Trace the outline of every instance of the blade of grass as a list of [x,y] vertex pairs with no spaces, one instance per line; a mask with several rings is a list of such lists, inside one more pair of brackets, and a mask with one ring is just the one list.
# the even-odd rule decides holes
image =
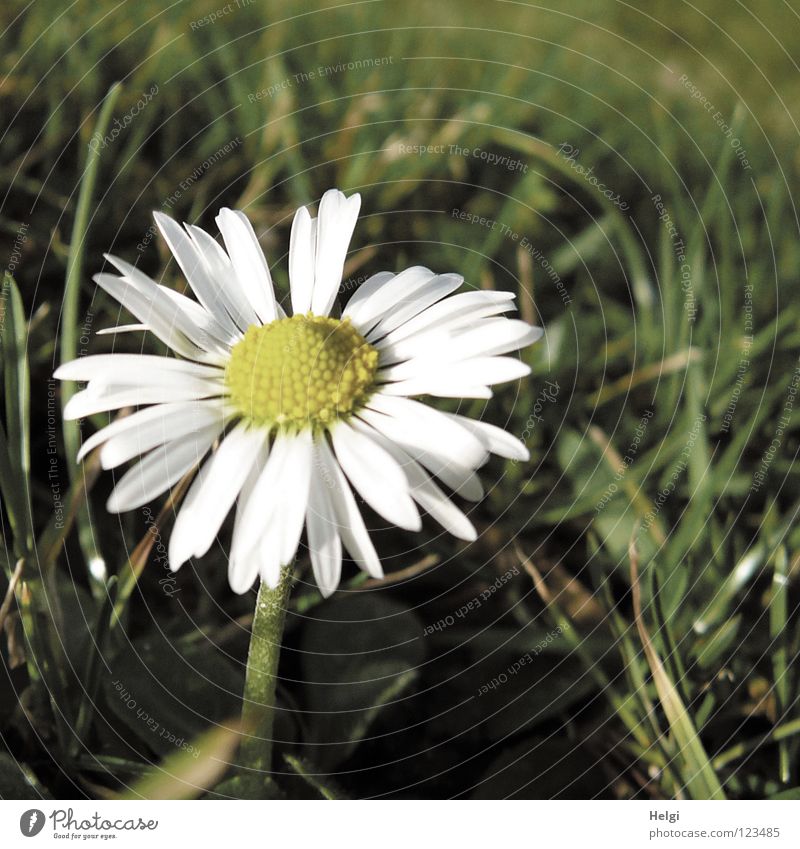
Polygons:
[[[632,232],[630,223],[615,204],[601,193],[592,192],[591,197],[610,213],[615,230],[621,244],[623,254],[631,274],[631,286],[637,305],[637,312],[646,327],[651,325],[654,312],[653,308],[656,298],[646,261]],[[559,153],[556,148],[541,140],[517,131],[499,130],[494,133],[497,141],[545,162],[577,186],[586,191],[586,182]]]
[[587,406],[593,407],[603,404],[620,395],[626,395],[639,386],[656,379],[660,379],[669,374],[682,372],[694,362],[699,361],[702,357],[702,351],[697,348],[688,348],[659,361],[643,367],[625,376],[602,388],[595,393],[587,397]]
[[3,489],[9,511],[17,556],[28,558],[33,562],[33,535],[30,500],[30,445],[29,441],[30,421],[30,391],[29,370],[26,352],[27,340],[27,325],[20,293],[12,276],[6,272],[3,282],[4,306],[2,328],[3,373],[5,388],[6,423],[8,439],[3,438],[0,448],[8,459],[8,468],[5,473],[12,475],[3,482],[7,484]]
[[638,569],[638,556],[634,533],[629,549],[634,617],[657,691],[684,766],[683,777],[686,788],[694,799],[725,799],[725,794],[705,751],[692,721],[675,687],[664,668],[646,629],[643,616]]
[[516,553],[525,570],[531,577],[538,594],[546,605],[555,624],[562,628],[564,638],[583,663],[588,672],[595,680],[600,690],[609,701],[620,719],[640,746],[645,750],[652,751],[652,743],[644,728],[644,724],[630,704],[631,698],[623,698],[594,658],[587,653],[583,641],[577,633],[571,622],[558,605],[546,585],[540,572],[519,547],[515,545]]
[[49,575],[53,570],[57,558],[62,546],[72,527],[79,507],[83,500],[91,489],[99,476],[100,470],[99,454],[95,454],[84,462],[83,475],[71,485],[66,497],[63,518],[57,515],[53,516],[44,531],[40,534],[37,545],[40,567],[43,575]]
[[241,738],[241,733],[238,720],[214,727],[195,738],[186,750],[181,749],[166,758],[162,763],[151,770],[121,797],[129,800],[137,799],[170,800],[197,798],[204,792],[217,784],[228,768]]
[[757,577],[769,558],[771,552],[786,536],[796,523],[800,505],[797,501],[782,519],[779,525],[767,539],[762,538],[756,545],[744,554],[716,592],[714,596],[695,619],[692,629],[698,634],[704,634],[726,616],[732,601],[739,593]]
[[156,541],[160,536],[160,532],[170,515],[174,515],[176,506],[180,503],[194,475],[193,469],[179,481],[162,507],[154,523],[152,523],[129,557],[125,566],[117,573],[121,575],[119,589],[116,595],[110,626],[112,629],[119,624],[130,596],[137,584],[147,562],[150,553]]
[[[609,617],[609,623],[614,635],[624,662],[624,669],[625,675],[629,682],[629,691],[637,696],[641,703],[643,713],[646,717],[654,733],[654,741],[658,746],[663,740],[654,706],[647,691],[647,684],[639,664],[639,653],[634,646],[629,634],[630,630],[633,626],[623,618],[619,611],[619,606],[613,598],[609,582],[605,580],[601,590]],[[664,762],[668,763],[672,754],[664,751]]]
[[663,608],[661,588],[655,570],[653,576],[653,598],[654,608],[657,619],[658,632],[663,635],[666,652],[666,661],[670,676],[677,682],[677,687],[682,699],[688,704],[691,702],[691,696],[689,692],[685,669],[675,641],[671,626]]
[[695,642],[690,651],[690,657],[700,670],[718,669],[723,660],[723,655],[733,647],[743,617],[739,614],[734,614],[720,626]]
[[[100,158],[100,145],[88,144],[85,164],[81,180],[67,263],[61,322],[60,358],[62,363],[75,359],[78,351],[78,308],[91,206],[94,194]],[[87,501],[79,507],[76,518],[79,540],[87,566],[89,583],[96,597],[101,597],[104,569],[104,562],[96,544]],[[76,462],[80,439],[78,422],[63,419],[63,436],[70,481],[74,481],[82,472]],[[102,105],[92,137],[104,137],[109,125],[116,101],[122,89],[121,83],[114,83],[109,89]],[[76,390],[72,384],[66,382],[61,389],[62,411]]]
[[118,583],[117,576],[111,576],[107,584],[107,598],[98,613],[94,630],[94,635],[81,679],[82,692],[73,734],[68,747],[68,755],[73,758],[77,756],[90,728],[95,709],[103,661],[103,652],[106,642]]
[[739,743],[715,757],[713,763],[714,768],[718,770],[754,751],[766,745],[788,740],[794,736],[800,734],[800,717],[778,726],[764,736]]
[[[784,718],[789,706],[789,672],[787,660],[788,655],[786,641],[789,632],[788,613],[788,558],[786,547],[781,545],[774,556],[772,589],[769,602],[770,636],[774,647],[772,651],[772,665],[777,718]],[[779,773],[780,781],[787,785],[791,780],[791,762],[787,743],[782,739],[778,745]]]
[[13,504],[17,525],[14,529],[15,547],[23,564],[23,581],[17,585],[20,611],[27,640],[32,651],[27,652],[28,666],[32,679],[44,682],[54,715],[61,746],[66,740],[66,726],[61,706],[65,704],[66,673],[67,667],[62,639],[62,614],[59,595],[49,574],[41,571],[34,542],[30,493],[30,382],[26,347],[28,331],[21,296],[13,278],[6,273],[3,282],[5,298],[2,328],[2,345],[6,416],[9,438],[0,440],[0,450],[8,459],[5,474],[11,474],[3,483],[4,494],[13,489],[6,501],[9,506]]
[[[17,556],[22,556],[24,547],[24,534],[19,539],[19,531],[25,510],[21,497],[22,491],[16,484],[16,480],[11,466],[8,443],[2,423],[0,421],[0,491],[14,540],[14,551]],[[10,567],[7,574],[11,574]]]
[[[693,272],[693,280],[698,291],[702,294],[704,287],[704,276],[706,247],[705,243],[708,238],[708,222],[715,219],[718,212],[718,205],[729,202],[725,191],[725,177],[735,153],[733,146],[726,139],[720,142],[720,150],[709,185],[702,203],[696,223],[689,236],[687,253]],[[741,128],[747,113],[744,104],[739,101],[734,110],[730,129],[734,138],[740,136]]]
[[[625,468],[622,458],[604,431],[596,425],[591,425],[588,430],[589,437],[602,452],[603,458],[612,472],[616,474],[619,470]],[[625,492],[631,505],[640,519],[644,519],[647,514],[653,512],[655,508],[652,502],[642,491],[642,487],[629,477],[626,477],[621,487]],[[656,517],[649,527],[649,531],[654,541],[659,547],[665,545],[667,537],[660,518]]]
[[289,754],[284,754],[284,760],[293,772],[301,778],[317,792],[323,799],[330,800],[336,800],[345,798],[338,789],[332,786],[327,776],[322,776],[322,781],[319,774],[310,771],[308,764],[299,758]]
[[15,595],[16,587],[21,577],[24,565],[24,559],[20,558],[14,570],[9,579],[7,590],[0,609],[0,633],[2,633],[4,628],[5,620],[9,612]]

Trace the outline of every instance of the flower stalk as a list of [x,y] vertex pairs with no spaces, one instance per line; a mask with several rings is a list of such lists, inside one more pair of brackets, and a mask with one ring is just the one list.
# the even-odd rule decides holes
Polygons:
[[240,754],[240,789],[242,798],[263,798],[272,794],[274,783],[270,774],[271,766],[278,666],[287,606],[293,580],[293,564],[282,568],[278,585],[272,589],[263,581],[260,585],[255,610],[247,663],[242,712],[242,727],[243,741]]

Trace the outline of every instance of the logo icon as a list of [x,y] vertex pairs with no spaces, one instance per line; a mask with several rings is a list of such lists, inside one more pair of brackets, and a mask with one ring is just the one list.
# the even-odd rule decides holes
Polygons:
[[44,827],[45,821],[45,815],[41,810],[35,809],[30,809],[22,814],[20,818],[20,829],[22,834],[28,837],[32,837],[38,835]]

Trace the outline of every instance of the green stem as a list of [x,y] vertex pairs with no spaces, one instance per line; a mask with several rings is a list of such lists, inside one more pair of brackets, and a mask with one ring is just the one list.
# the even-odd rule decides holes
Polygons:
[[287,605],[293,580],[293,566],[283,567],[278,585],[273,590],[265,583],[261,583],[256,604],[247,664],[242,713],[242,732],[244,736],[241,751],[240,791],[243,798],[264,798],[272,788],[271,767],[278,665]]

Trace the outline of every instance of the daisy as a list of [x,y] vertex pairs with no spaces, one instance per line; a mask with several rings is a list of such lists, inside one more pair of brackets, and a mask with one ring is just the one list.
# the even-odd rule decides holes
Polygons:
[[415,396],[490,399],[492,385],[525,377],[530,367],[509,354],[541,338],[541,329],[503,315],[513,309],[513,293],[491,291],[457,292],[464,280],[459,275],[414,266],[400,273],[381,272],[364,281],[337,318],[334,310],[348,247],[360,209],[360,197],[330,190],[322,198],[316,219],[303,207],[295,213],[290,241],[291,316],[277,302],[268,266],[252,226],[242,212],[223,208],[216,219],[225,247],[204,231],[155,212],[156,222],[197,300],[160,285],[119,257],[105,255],[120,274],[97,273],[95,281],[141,322],[100,332],[150,331],[175,353],[174,357],[114,353],[80,357],[55,371],[58,379],[89,382],[68,401],[64,416],[73,420],[132,406],[140,409],[100,430],[83,443],[78,459],[99,446],[102,466],[108,470],[139,458],[117,483],[106,506],[112,512],[128,511],[150,502],[200,465],[181,507],[168,545],[171,569],[208,552],[229,512],[236,507],[228,579],[234,592],[245,593],[258,577],[270,587],[278,585],[282,567],[293,562],[305,527],[314,574],[323,596],[330,595],[339,584],[344,547],[359,567],[376,578],[383,574],[354,493],[387,521],[412,532],[421,529],[420,507],[457,538],[475,540],[475,527],[434,479],[462,498],[476,502],[484,495],[477,471],[492,453],[519,461],[529,458],[523,442],[496,426],[424,405]]

